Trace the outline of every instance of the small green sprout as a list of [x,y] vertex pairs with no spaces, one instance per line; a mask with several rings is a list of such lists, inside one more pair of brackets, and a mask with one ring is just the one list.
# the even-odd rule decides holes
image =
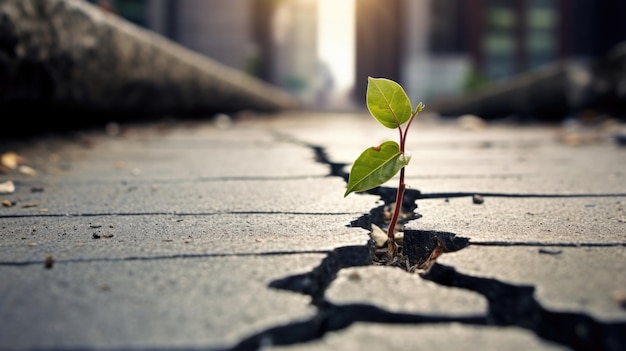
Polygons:
[[389,79],[368,77],[366,104],[371,115],[382,125],[391,129],[398,129],[399,135],[399,144],[394,141],[385,141],[381,145],[368,148],[353,163],[349,176],[347,188],[344,197],[353,192],[360,192],[368,190],[383,184],[400,172],[395,208],[387,230],[388,240],[388,254],[391,259],[398,255],[398,249],[395,239],[395,232],[402,204],[404,193],[406,186],[404,182],[404,167],[409,163],[411,156],[405,149],[406,138],[409,127],[416,116],[423,110],[424,106],[421,102],[413,109],[410,101],[404,89],[397,83]]

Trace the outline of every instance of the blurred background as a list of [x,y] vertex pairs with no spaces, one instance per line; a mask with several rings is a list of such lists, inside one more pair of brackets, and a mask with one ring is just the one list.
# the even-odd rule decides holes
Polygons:
[[626,1],[618,0],[313,0],[88,0],[140,26],[158,33],[204,55],[296,94],[307,108],[334,110],[349,110],[363,106],[368,76],[391,78],[403,85],[411,99],[428,102],[473,91],[495,82],[505,81],[521,73],[564,61],[586,64],[601,58],[626,38]]

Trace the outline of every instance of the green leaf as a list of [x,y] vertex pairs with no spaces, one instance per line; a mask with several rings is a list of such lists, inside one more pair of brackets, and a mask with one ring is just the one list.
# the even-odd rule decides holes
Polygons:
[[344,197],[353,192],[358,192],[367,190],[383,184],[397,174],[400,169],[408,164],[410,156],[402,154],[398,144],[394,141],[386,141],[379,146],[367,148],[354,162],[350,172],[347,188]]
[[366,97],[366,101],[369,112],[379,123],[388,128],[394,129],[399,127],[410,119],[412,111],[411,103],[404,89],[397,83],[391,80],[384,78],[376,78],[368,77],[368,83]]

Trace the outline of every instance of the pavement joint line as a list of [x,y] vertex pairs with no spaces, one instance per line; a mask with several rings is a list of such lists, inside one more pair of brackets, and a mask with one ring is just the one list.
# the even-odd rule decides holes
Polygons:
[[[123,185],[144,184],[147,182],[154,184],[172,184],[188,182],[211,182],[234,181],[270,181],[293,180],[319,179],[329,177],[326,175],[287,175],[283,176],[235,176],[213,177],[188,178],[170,179],[135,179],[115,180],[111,181],[103,180],[75,181],[69,181],[65,182],[65,185],[81,185],[90,186],[96,184],[121,183]],[[18,180],[14,181],[16,185],[26,186],[39,185],[40,181]]]
[[448,192],[444,193],[422,193],[417,199],[434,199],[447,198],[470,197],[478,194],[484,197],[495,197],[518,198],[587,198],[600,197],[626,197],[626,193],[606,193],[602,194],[592,193],[559,194],[545,194],[537,193],[539,194],[525,193],[509,193],[487,192]]
[[[58,259],[53,259],[54,264],[82,263],[103,262],[147,261],[162,260],[187,259],[218,258],[227,257],[240,257],[271,256],[285,256],[309,254],[328,254],[330,250],[303,250],[301,251],[276,251],[240,253],[228,253],[224,254],[218,253],[188,254],[156,255],[158,256],[132,256],[113,258],[100,257],[90,258]],[[42,260],[10,261],[0,261],[0,266],[22,266],[45,265],[49,260]]]
[[584,243],[562,242],[551,243],[547,242],[517,242],[495,241],[472,241],[468,244],[476,246],[499,246],[503,247],[512,246],[537,247],[572,247],[576,248],[581,247],[581,248],[588,247],[626,247],[626,242],[618,242],[598,243],[592,242]]
[[66,213],[62,214],[46,213],[22,214],[14,214],[0,215],[0,219],[7,218],[33,218],[56,217],[88,217],[125,216],[130,217],[135,216],[139,217],[144,216],[178,216],[182,217],[195,216],[237,215],[293,215],[316,216],[333,216],[356,215],[362,214],[362,212],[308,212],[286,211],[221,211],[219,212],[180,213],[176,212],[152,212],[130,213]]
[[429,179],[507,179],[523,177],[531,176],[534,174],[522,173],[509,173],[505,174],[448,174],[426,175],[405,175],[405,179],[408,180],[414,179],[418,180]]

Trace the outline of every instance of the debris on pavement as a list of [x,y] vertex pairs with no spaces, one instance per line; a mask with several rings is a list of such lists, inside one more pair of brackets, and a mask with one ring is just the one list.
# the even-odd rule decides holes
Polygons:
[[556,249],[541,248],[537,251],[541,254],[556,255],[562,254],[562,250]]
[[0,184],[0,194],[9,194],[14,192],[15,191],[15,187],[13,182],[9,180],[1,183]]
[[472,197],[472,200],[473,204],[483,204],[484,202],[484,197],[478,194],[474,194]]

